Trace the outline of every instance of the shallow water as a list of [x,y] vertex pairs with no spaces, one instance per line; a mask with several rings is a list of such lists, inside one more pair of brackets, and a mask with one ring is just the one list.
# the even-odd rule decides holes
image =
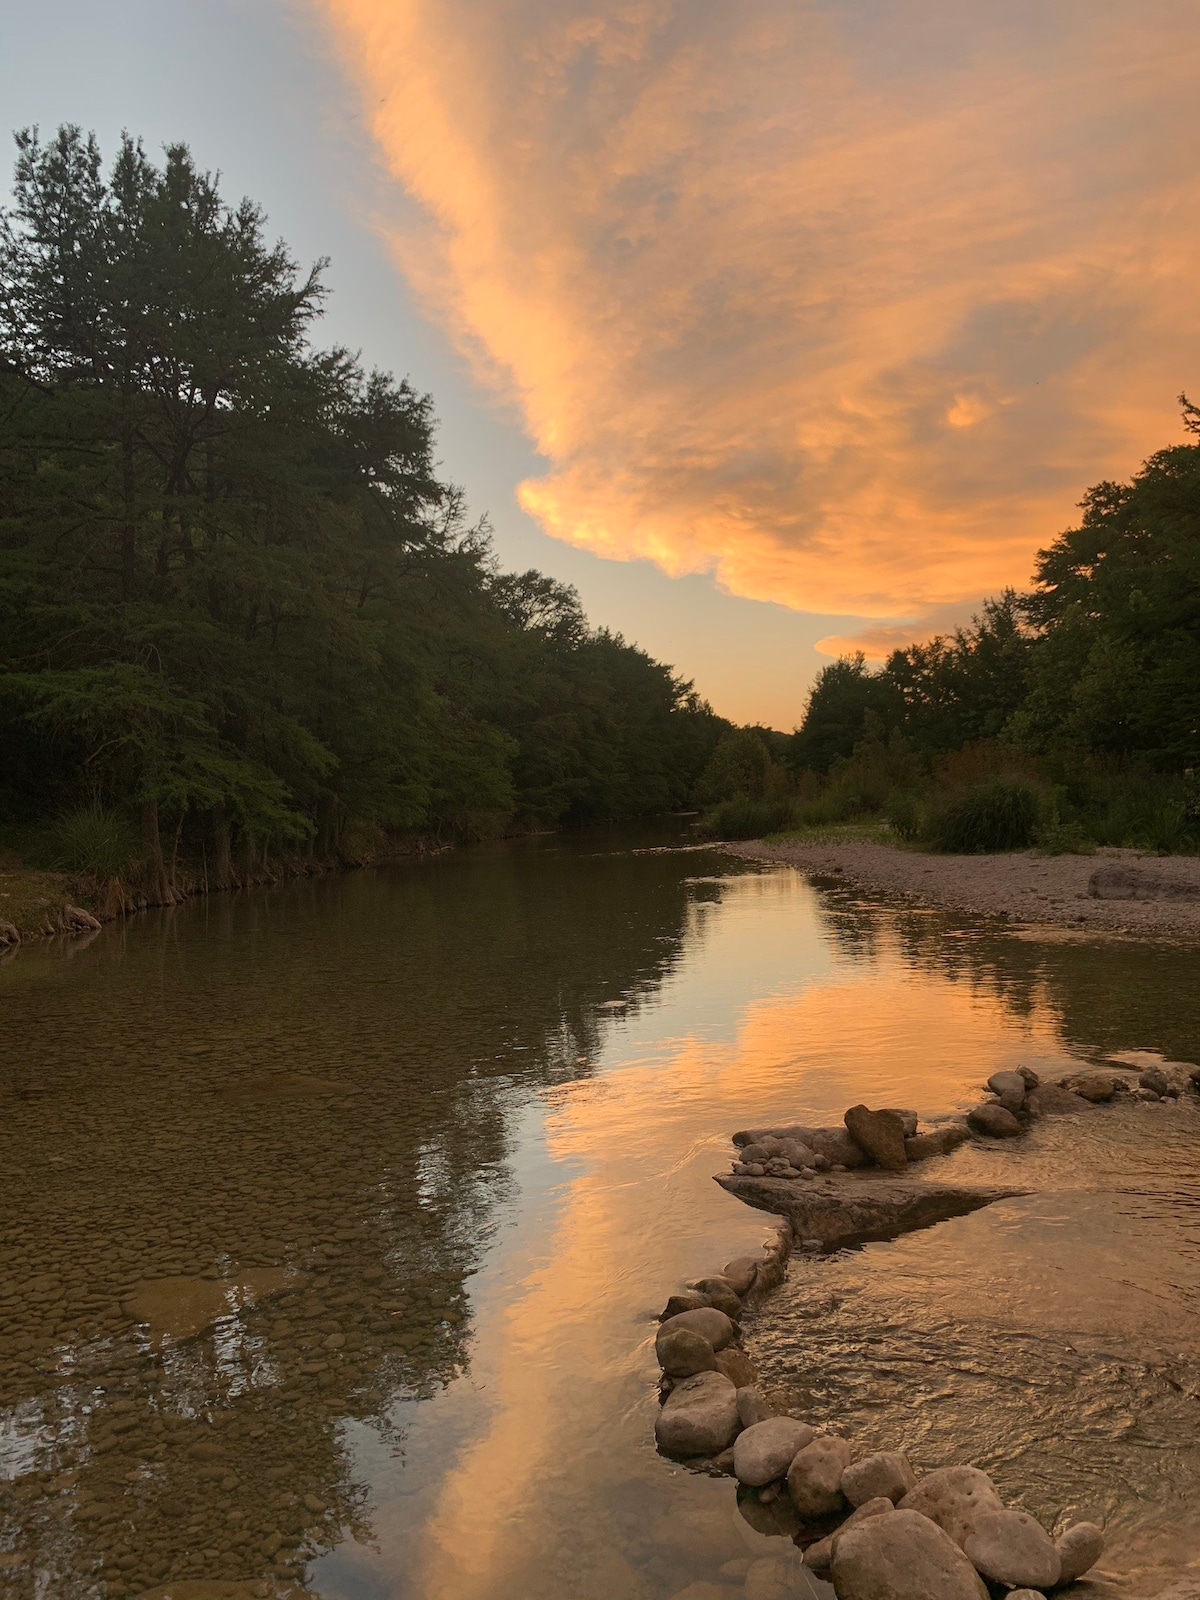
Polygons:
[[[191,1600],[292,1592],[359,1600],[665,1600],[696,1578],[744,1593],[734,1562],[788,1550],[739,1516],[731,1483],[690,1472],[653,1453],[652,1316],[671,1287],[764,1240],[772,1226],[713,1185],[735,1126],[837,1118],[852,1101],[910,1105],[931,1117],[969,1101],[991,1070],[1022,1062],[1050,1072],[1133,1048],[1200,1060],[1200,988],[1195,954],[1126,944],[1032,943],[699,852],[636,851],[618,837],[528,841],[191,905],[107,928],[88,943],[25,950],[0,971],[3,1160],[0,1164],[0,1461],[5,1479],[0,1591],[25,1598],[172,1592]],[[1112,1535],[1105,1568],[1138,1594],[1179,1576],[1200,1546],[1198,1117],[1192,1108],[1127,1106],[1041,1126],[1018,1150],[962,1150],[945,1167],[1037,1192],[897,1242],[793,1264],[788,1283],[748,1325],[751,1350],[778,1395],[864,1442],[905,1443],[923,1465],[971,1458],[1042,1517],[1101,1515]]]

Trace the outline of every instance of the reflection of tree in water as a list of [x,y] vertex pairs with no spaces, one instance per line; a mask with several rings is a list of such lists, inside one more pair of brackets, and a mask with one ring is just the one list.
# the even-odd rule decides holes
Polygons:
[[943,980],[977,986],[998,997],[1015,1015],[1028,1016],[1042,1006],[1059,1016],[1065,1041],[1075,1052],[1101,1057],[1113,1051],[1142,1047],[1157,1050],[1169,1057],[1200,1063],[1200,985],[1197,981],[1197,952],[1193,949],[1097,937],[1087,941],[1052,931],[1047,938],[1024,938],[995,930],[995,924],[895,905],[867,904],[858,891],[826,887],[819,898],[825,925],[845,955],[860,958],[877,953],[885,934],[909,965]]
[[[9,1456],[2,1573],[9,1592],[126,1596],[177,1577],[291,1581],[314,1554],[367,1527],[362,1487],[352,1481],[341,1434],[348,1417],[387,1432],[390,1403],[445,1385],[469,1357],[466,1281],[509,1193],[507,1111],[517,1090],[588,1073],[599,1041],[596,1006],[654,988],[671,965],[690,902],[679,858],[587,852],[516,847],[212,902],[111,930],[71,966],[39,958],[6,971],[6,1032],[13,1069],[4,1109],[11,1151],[0,1174],[2,1350],[0,1392]],[[220,1283],[227,1286],[216,1320],[187,1339],[131,1317],[210,1318]]]

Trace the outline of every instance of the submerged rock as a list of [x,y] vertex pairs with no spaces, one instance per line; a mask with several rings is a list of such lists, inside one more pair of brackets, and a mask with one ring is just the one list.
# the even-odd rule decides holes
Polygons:
[[740,1482],[757,1487],[762,1487],[785,1477],[795,1456],[813,1441],[815,1431],[807,1424],[786,1416],[776,1416],[747,1427],[738,1437],[735,1443],[734,1471]]
[[1095,1072],[1077,1074],[1061,1081],[1061,1086],[1076,1094],[1086,1101],[1095,1104],[1110,1101],[1119,1088],[1126,1087],[1125,1080],[1112,1073]]
[[907,1165],[904,1122],[901,1113],[885,1110],[873,1111],[861,1104],[848,1109],[843,1117],[850,1137],[884,1170],[903,1171]]
[[720,1175],[714,1181],[750,1206],[787,1217],[799,1239],[817,1241],[826,1249],[864,1240],[890,1238],[1025,1192],[1017,1189],[963,1187],[929,1182],[916,1178],[876,1175],[850,1176],[833,1174],[802,1186],[779,1179]]
[[964,1124],[951,1124],[923,1133],[919,1133],[905,1139],[905,1153],[910,1163],[949,1153],[969,1139],[969,1131]]
[[841,1476],[850,1460],[851,1450],[846,1440],[830,1435],[824,1435],[817,1438],[797,1452],[787,1471],[788,1493],[798,1513],[805,1518],[818,1518],[840,1511],[846,1503],[840,1488]]
[[705,1296],[709,1304],[734,1319],[739,1317],[741,1310],[741,1302],[740,1297],[729,1280],[721,1275],[714,1275],[689,1283],[688,1288]]
[[735,1388],[724,1375],[714,1372],[702,1372],[678,1382],[659,1411],[655,1427],[656,1442],[664,1452],[677,1456],[716,1455],[732,1443],[740,1429]]
[[1049,1535],[1031,1515],[1016,1510],[1002,1509],[983,1513],[976,1520],[974,1528],[964,1542],[964,1551],[981,1575],[993,1582],[1012,1587],[1051,1588],[1058,1584],[1061,1570],[1061,1559]]
[[1075,1525],[1065,1532],[1056,1543],[1055,1548],[1060,1560],[1059,1584],[1072,1583],[1089,1571],[1102,1554],[1104,1547],[1104,1537],[1100,1528],[1095,1524],[1084,1522]]
[[900,1509],[886,1515],[869,1518],[839,1536],[832,1564],[832,1577],[838,1600],[988,1600],[986,1587],[966,1556],[936,1523],[917,1512]]

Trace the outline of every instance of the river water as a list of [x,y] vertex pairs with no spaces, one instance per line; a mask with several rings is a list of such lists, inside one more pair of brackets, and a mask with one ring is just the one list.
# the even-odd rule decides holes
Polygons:
[[[89,941],[27,948],[0,970],[0,1473],[0,1592],[30,1600],[152,1595],[188,1600],[314,1595],[343,1600],[664,1600],[698,1581],[693,1600],[833,1593],[794,1570],[789,1544],[738,1512],[733,1484],[660,1459],[653,1450],[653,1314],[679,1284],[761,1244],[773,1227],[710,1181],[729,1162],[728,1133],[747,1124],[837,1120],[858,1099],[939,1115],[970,1102],[990,1071],[1022,1063],[1052,1074],[1129,1049],[1200,1061],[1200,989],[1195,952],[1036,938],[871,901],[791,871],[606,835],[522,841],[191,904],[107,927]],[[1041,1124],[1016,1148],[964,1148],[945,1172],[1034,1192],[898,1242],[793,1263],[786,1285],[747,1324],[748,1347],[774,1396],[864,1444],[905,1445],[921,1467],[974,1460],[1045,1521],[1089,1515],[1108,1524],[1106,1568],[1120,1594],[1200,1594],[1200,1167],[1196,1108],[1134,1105]]]

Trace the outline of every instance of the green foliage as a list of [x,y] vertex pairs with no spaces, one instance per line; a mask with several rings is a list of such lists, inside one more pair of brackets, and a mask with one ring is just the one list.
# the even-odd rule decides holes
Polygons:
[[944,853],[965,854],[1021,849],[1030,846],[1039,820],[1041,801],[1037,790],[1023,779],[994,778],[949,795],[931,810],[926,823],[926,835],[934,848]]
[[719,803],[703,817],[698,830],[703,838],[734,840],[759,838],[769,834],[784,831],[798,823],[796,806],[788,799],[756,800],[740,795]]
[[730,730],[721,737],[696,786],[695,797],[701,805],[712,805],[737,798],[760,802],[779,785],[769,749],[757,728],[744,727]]
[[24,825],[97,795],[106,809],[154,808],[194,856],[270,846],[357,854],[377,848],[381,831],[478,838],[509,826],[616,820],[684,804],[727,727],[671,670],[616,636],[589,628],[574,591],[540,574],[497,571],[484,524],[470,525],[457,492],[435,477],[432,401],[386,373],[364,371],[348,353],[309,345],[323,300],[322,264],[302,272],[249,201],[231,208],[182,145],[169,148],[160,167],[127,138],[106,176],[95,141],[65,127],[48,145],[20,134],[13,205],[0,221],[0,796],[0,824]]
[[921,835],[923,821],[919,796],[911,790],[899,789],[889,795],[883,809],[883,814],[898,838],[907,843],[915,842]]
[[827,773],[837,761],[850,758],[866,731],[868,713],[872,713],[886,726],[892,726],[901,708],[894,684],[886,676],[868,671],[862,653],[823,666],[812,688],[803,723],[794,734],[788,760],[793,769]]
[[44,846],[48,865],[58,869],[93,876],[102,883],[128,874],[139,856],[136,832],[119,813],[95,804],[75,808],[60,815],[52,824]]

